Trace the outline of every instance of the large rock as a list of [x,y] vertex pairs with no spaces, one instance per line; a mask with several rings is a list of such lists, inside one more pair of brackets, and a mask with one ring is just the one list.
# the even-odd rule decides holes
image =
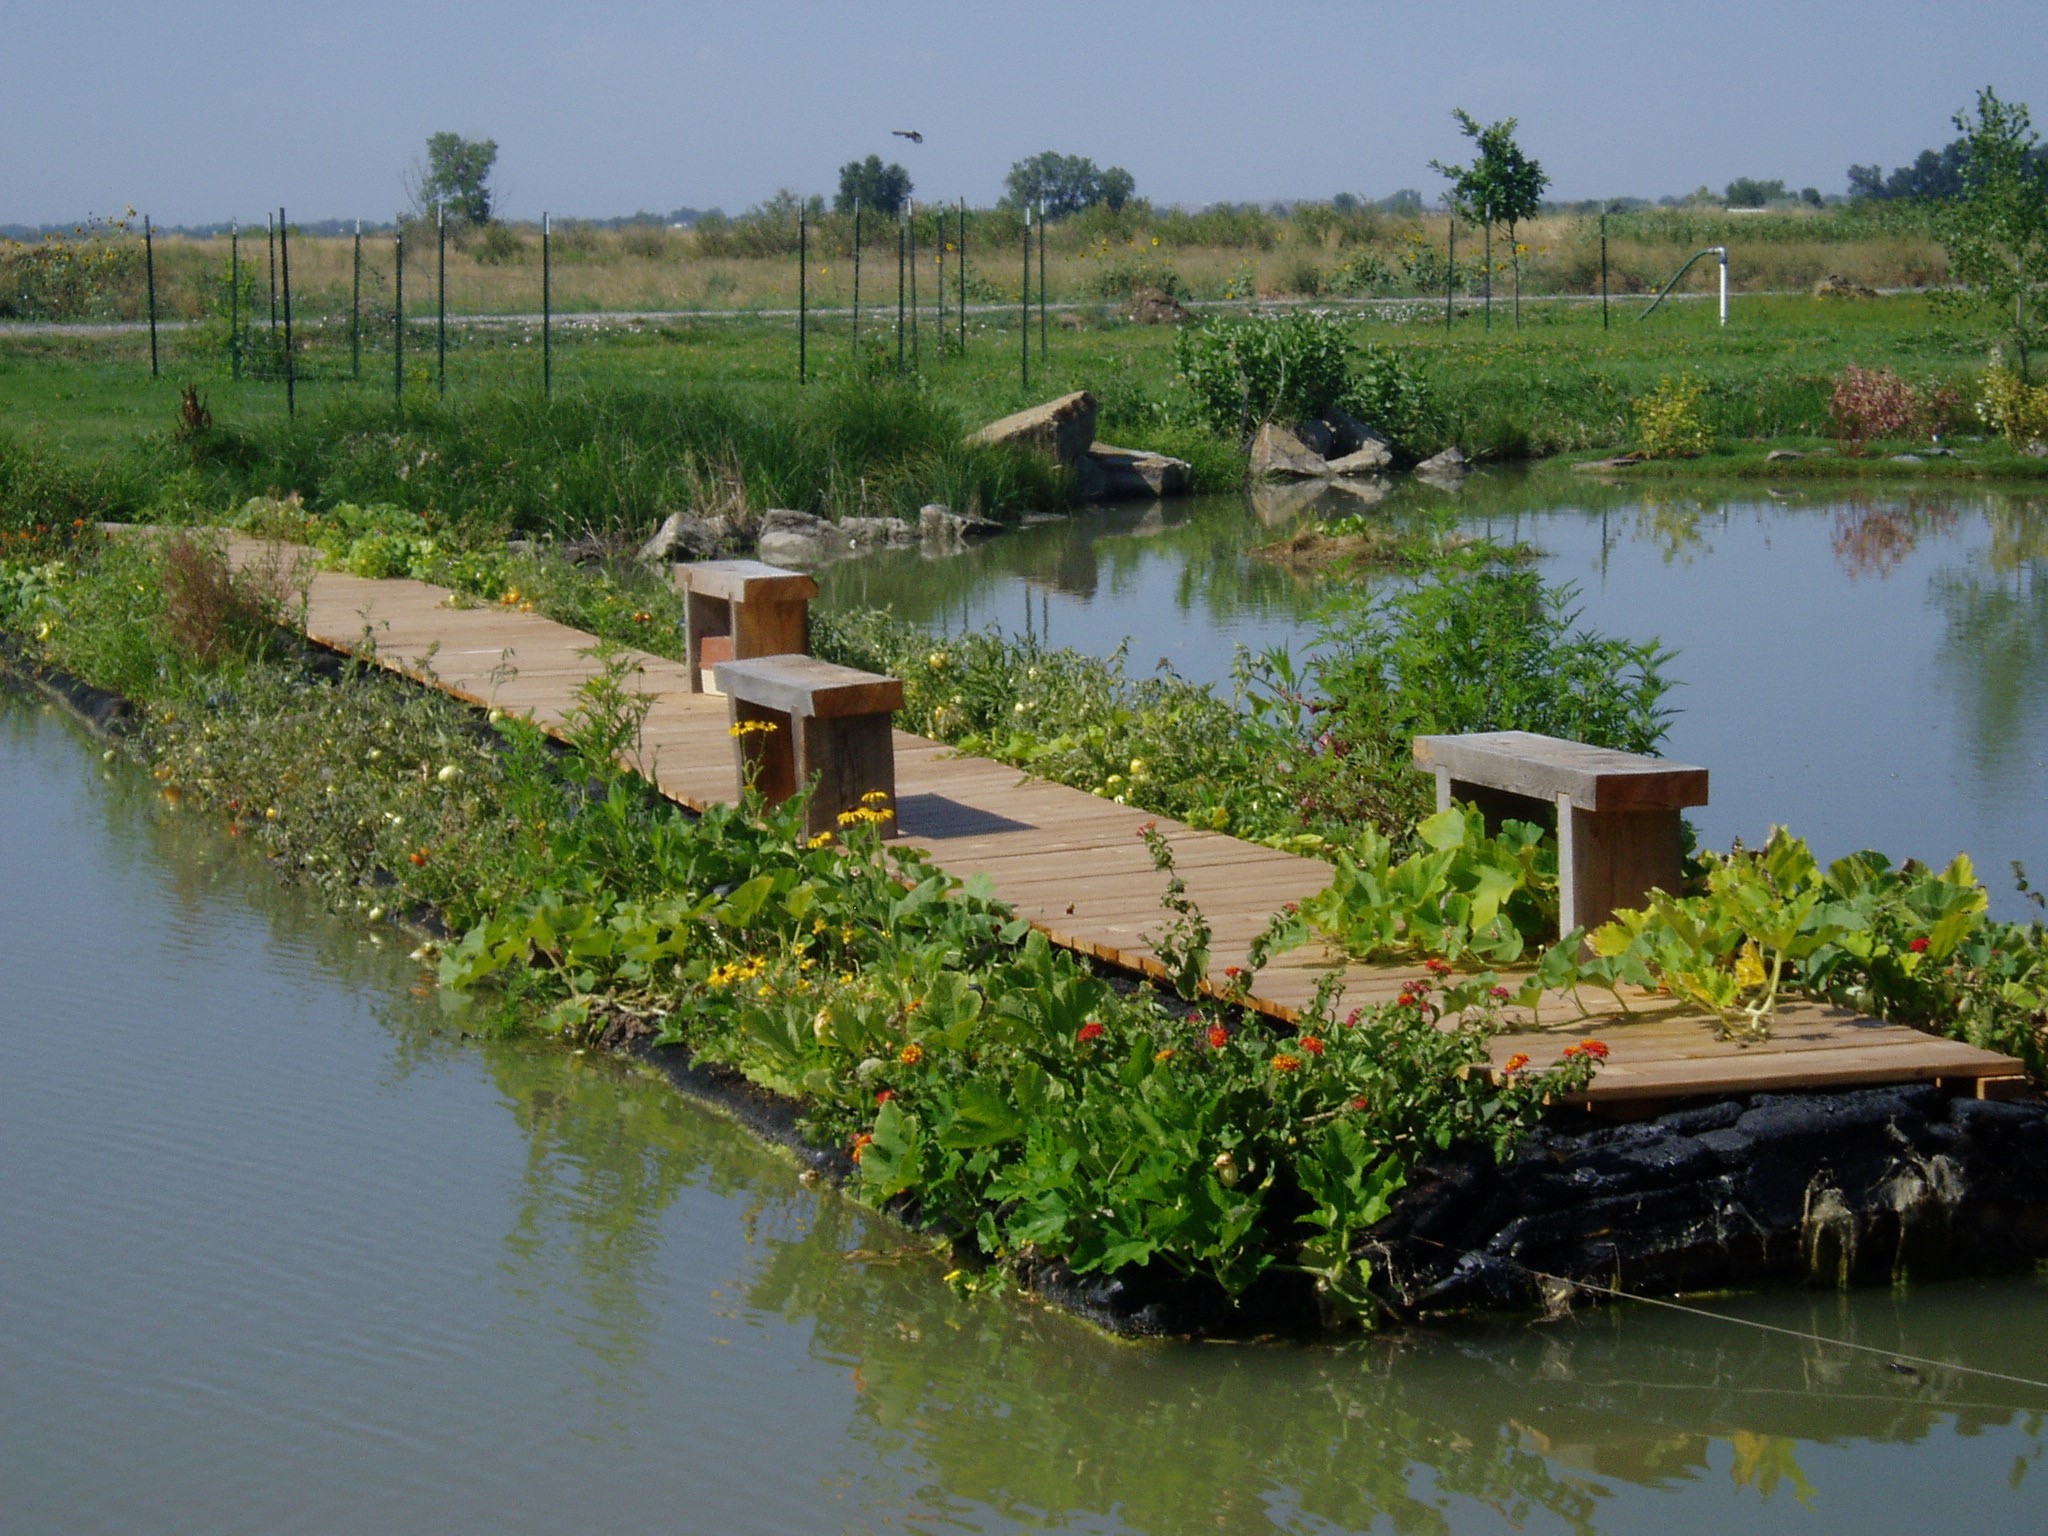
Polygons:
[[1259,429],[1251,448],[1251,473],[1254,478],[1316,479],[1329,477],[1333,473],[1326,461],[1290,429],[1269,421]]
[[894,517],[851,517],[830,526],[850,549],[858,549],[909,545],[916,540],[917,532],[905,519]]
[[1459,448],[1452,446],[1425,460],[1415,466],[1415,473],[1421,477],[1451,482],[1461,481],[1469,469],[1469,461]]
[[637,552],[641,560],[653,563],[669,563],[713,558],[734,539],[734,530],[724,516],[702,518],[680,511],[669,515]]
[[1001,419],[970,433],[965,441],[975,445],[1014,444],[1041,451],[1063,465],[1072,467],[1079,463],[1095,439],[1096,403],[1091,393],[1081,390]]
[[1384,464],[1391,465],[1399,456],[1399,446],[1392,437],[1341,410],[1331,409],[1314,420],[1301,423],[1296,427],[1296,434],[1307,446],[1327,460],[1338,460],[1377,448],[1385,452]]
[[1372,476],[1392,468],[1395,461],[1395,455],[1389,444],[1370,440],[1355,451],[1326,461],[1332,473],[1339,476]]
[[762,516],[756,551],[758,558],[770,564],[803,566],[821,563],[831,557],[831,546],[837,542],[834,525],[822,517],[788,509],[770,509]]
[[974,513],[959,513],[942,504],[932,503],[920,508],[918,532],[926,542],[957,543],[971,538],[986,537],[1003,531],[1000,523]]
[[1092,500],[1122,500],[1173,497],[1187,494],[1192,470],[1187,461],[1150,451],[1125,449],[1097,442],[1090,447],[1082,473],[1083,496]]

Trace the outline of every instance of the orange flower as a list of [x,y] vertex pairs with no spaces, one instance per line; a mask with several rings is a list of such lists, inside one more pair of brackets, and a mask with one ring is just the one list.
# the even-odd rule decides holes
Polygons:
[[1512,1074],[1521,1070],[1529,1064],[1530,1059],[1527,1054],[1518,1052],[1509,1057],[1503,1067],[1503,1071],[1508,1074]]
[[1272,1059],[1271,1065],[1274,1071],[1281,1073],[1291,1073],[1299,1070],[1303,1064],[1301,1058],[1290,1054],[1279,1054]]
[[1222,1025],[1212,1025],[1207,1033],[1207,1039],[1210,1046],[1220,1050],[1228,1044],[1229,1036],[1227,1031]]
[[1325,1042],[1319,1037],[1310,1035],[1301,1037],[1300,1042],[1301,1048],[1311,1055],[1318,1056],[1323,1055],[1325,1048]]
[[905,1066],[914,1066],[920,1063],[923,1058],[924,1053],[920,1044],[913,1041],[905,1046],[899,1054],[899,1061]]
[[857,1164],[861,1162],[865,1148],[871,1144],[873,1140],[872,1134],[862,1133],[854,1138],[851,1150],[851,1160]]

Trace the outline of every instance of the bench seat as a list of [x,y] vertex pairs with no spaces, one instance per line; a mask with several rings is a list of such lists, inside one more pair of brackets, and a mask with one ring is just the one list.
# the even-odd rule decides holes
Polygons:
[[[893,714],[904,703],[901,680],[830,663],[805,655],[785,654],[723,662],[714,669],[717,686],[728,698],[735,743],[735,762],[742,791],[751,782],[771,804],[780,804],[808,785],[812,788],[806,828],[811,835],[839,831],[841,815],[866,807],[885,812],[884,835],[893,835],[895,783],[892,730]],[[880,806],[867,803],[869,795],[881,794]]]

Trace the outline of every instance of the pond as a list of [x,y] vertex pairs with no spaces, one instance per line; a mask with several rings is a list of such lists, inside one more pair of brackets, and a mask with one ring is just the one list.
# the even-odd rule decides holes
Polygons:
[[[941,1259],[900,1229],[799,1178],[794,1163],[644,1069],[551,1047],[472,1038],[394,939],[333,915],[47,711],[0,696],[0,854],[7,939],[0,961],[0,1528],[8,1532],[434,1530],[1499,1532],[2021,1529],[2037,1514],[2048,1394],[1680,1314],[1628,1308],[1325,1345],[1121,1345],[1022,1300],[954,1297]],[[2048,1377],[2048,1287],[2030,1279],[1877,1294],[1780,1296],[1720,1303],[1742,1318],[2037,1378]]]
[[[1708,846],[1761,841],[1773,823],[1790,826],[1828,859],[1865,847],[1940,862],[1968,851],[2004,918],[2032,915],[2011,880],[2011,860],[2048,875],[2048,821],[2035,812],[2048,776],[2048,497],[1951,486],[1858,491],[1691,491],[1550,482],[1490,471],[1455,493],[1406,480],[1377,509],[1394,521],[1449,502],[1465,527],[1533,545],[1546,580],[1575,585],[1584,623],[1613,635],[1660,640],[1676,653],[1668,754],[1711,769],[1712,804],[1691,814]],[[1128,639],[1134,672],[1163,660],[1189,678],[1227,684],[1235,649],[1307,644],[1320,583],[1247,553],[1305,512],[1298,499],[1211,498],[1042,523],[939,561],[896,550],[830,567],[821,577],[829,603],[883,603],[937,630],[996,625],[1102,655]],[[1330,492],[1307,512],[1359,510],[1358,498]]]

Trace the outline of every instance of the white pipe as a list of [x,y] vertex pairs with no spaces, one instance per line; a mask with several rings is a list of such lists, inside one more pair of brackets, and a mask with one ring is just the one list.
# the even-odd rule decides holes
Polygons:
[[1722,246],[1715,248],[1719,258],[1719,324],[1725,328],[1728,320],[1728,247]]

